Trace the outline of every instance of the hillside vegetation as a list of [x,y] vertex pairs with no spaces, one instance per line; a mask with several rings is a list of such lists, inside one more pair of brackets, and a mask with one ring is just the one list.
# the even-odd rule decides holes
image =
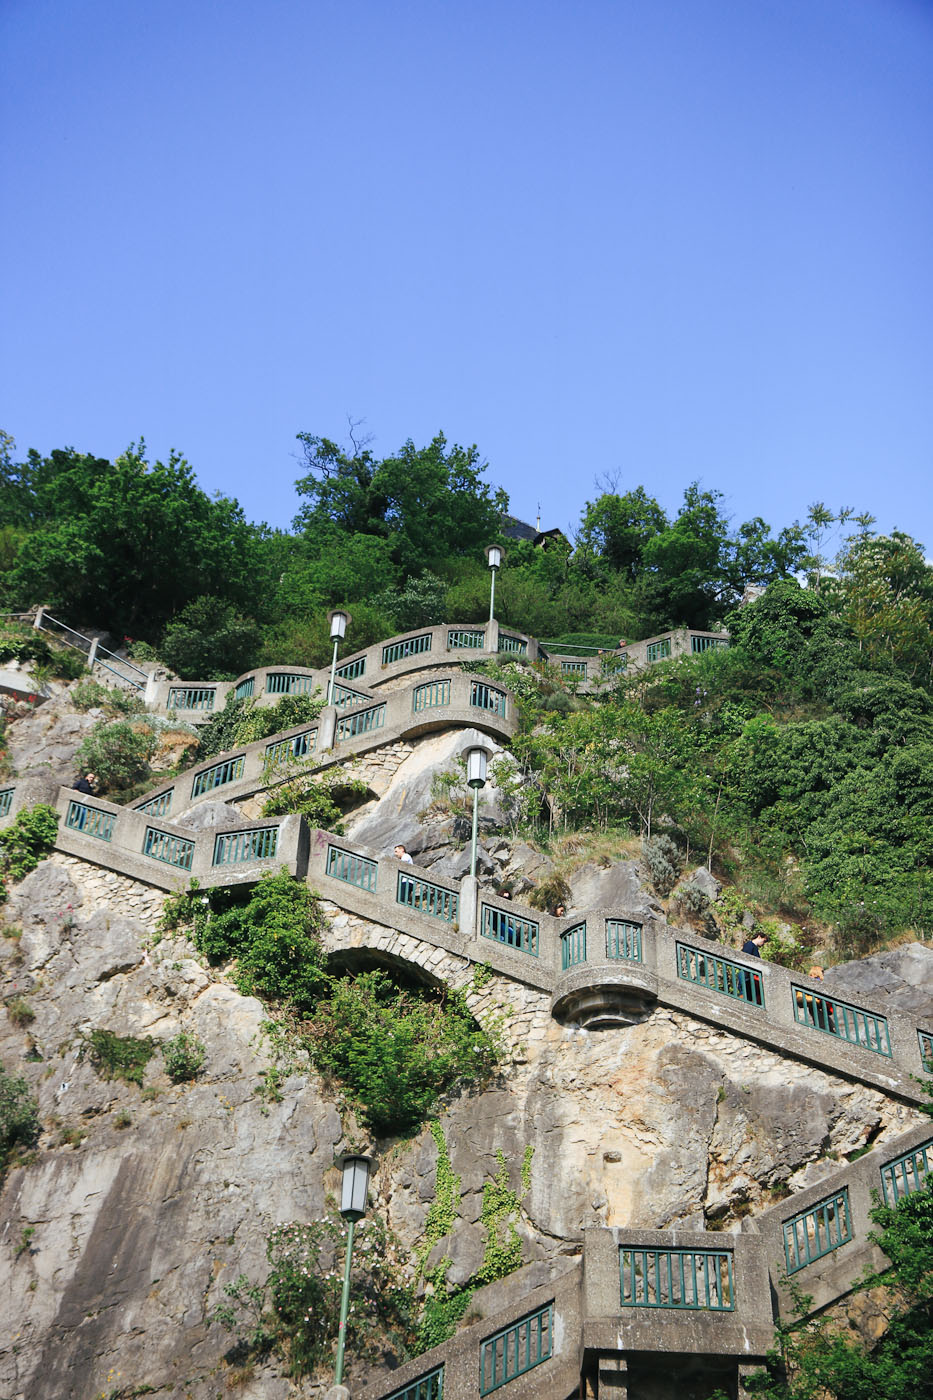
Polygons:
[[[142,657],[156,655],[186,679],[228,678],[257,663],[322,664],[329,660],[328,607],[348,606],[354,615],[348,642],[357,648],[400,631],[444,620],[481,621],[488,613],[489,579],[481,547],[499,537],[508,553],[497,583],[497,615],[507,626],[570,645],[612,645],[677,626],[730,629],[732,648],[655,666],[645,675],[610,677],[597,697],[581,701],[560,684],[511,665],[499,674],[520,696],[525,724],[514,748],[528,782],[516,787],[514,829],[543,837],[589,829],[652,841],[660,888],[692,859],[739,883],[745,899],[797,923],[802,957],[812,919],[832,923],[841,953],[863,952],[904,928],[926,935],[931,925],[933,830],[933,574],[920,544],[904,534],[876,536],[871,518],[812,505],[804,522],[774,533],[760,517],[734,528],[723,513],[720,493],[691,484],[673,519],[641,486],[623,493],[612,484],[583,508],[575,541],[553,540],[545,550],[501,535],[509,502],[490,484],[478,450],[448,444],[442,434],[420,449],[410,441],[382,461],[356,440],[345,450],[328,439],[301,433],[306,473],[297,481],[297,513],[291,533],[247,522],[236,501],[206,496],[184,458],[149,463],[142,443],[112,462],[67,449],[17,462],[8,438],[0,462],[0,538],[5,606],[14,610],[43,602],[71,625],[106,625]],[[749,584],[767,591],[750,605],[738,606]],[[832,530],[841,543],[833,561],[826,554]],[[658,838],[674,843],[661,860]],[[8,655],[24,644],[10,633]]]

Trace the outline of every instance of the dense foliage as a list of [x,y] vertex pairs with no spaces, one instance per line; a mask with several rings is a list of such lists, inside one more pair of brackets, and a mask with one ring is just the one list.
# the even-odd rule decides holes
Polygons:
[[0,903],[7,898],[7,883],[16,882],[35,869],[41,859],[53,849],[58,827],[58,815],[54,809],[44,804],[38,804],[31,808],[21,810],[0,836]]
[[500,1054],[496,1036],[476,1025],[461,992],[397,986],[385,972],[374,970],[350,978],[330,974],[322,942],[323,916],[317,895],[282,871],[264,876],[249,892],[227,889],[202,893],[197,887],[166,901],[162,923],[164,931],[187,926],[199,949],[215,962],[232,962],[232,977],[240,991],[265,998],[285,1021],[291,1043],[306,1050],[319,1070],[335,1079],[362,1122],[377,1135],[411,1134],[434,1111],[442,1095],[457,1085],[471,1086],[487,1082]]
[[[769,1360],[768,1370],[749,1377],[747,1385],[751,1393],[773,1400],[903,1400],[933,1396],[933,1187],[928,1185],[891,1208],[878,1205],[871,1214],[879,1229],[873,1237],[891,1260],[890,1271],[865,1279],[858,1287],[882,1288],[887,1327],[880,1339],[871,1347],[822,1318],[778,1328],[778,1343]],[[798,1303],[802,1313],[808,1300],[799,1298]]]
[[38,1107],[25,1080],[12,1075],[0,1063],[0,1179],[17,1149],[31,1146],[38,1136],[39,1130]]

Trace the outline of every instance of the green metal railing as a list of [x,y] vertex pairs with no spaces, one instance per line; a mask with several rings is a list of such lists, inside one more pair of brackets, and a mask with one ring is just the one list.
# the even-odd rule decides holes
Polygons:
[[241,755],[224,761],[199,772],[194,778],[190,795],[195,798],[219,787],[239,780],[243,776],[245,756]]
[[671,638],[666,638],[655,642],[649,643],[646,648],[646,658],[648,663],[653,663],[671,656]]
[[528,648],[527,640],[523,638],[500,632],[499,639],[499,650],[505,652],[514,653],[523,655],[527,654]]
[[15,786],[0,790],[0,818],[7,816],[11,809],[12,801],[15,790]]
[[451,683],[449,679],[431,681],[414,688],[412,708],[414,713],[419,713],[429,708],[449,706],[450,700],[450,689]]
[[396,899],[397,903],[448,923],[456,923],[459,917],[459,894],[424,879],[416,878],[399,870],[397,880]]
[[135,810],[154,816],[166,815],[171,810],[174,788],[171,788],[139,805]]
[[606,955],[607,959],[642,963],[643,959],[642,925],[629,921],[606,919]]
[[506,713],[506,697],[505,693],[485,683],[473,680],[471,684],[470,705],[504,717]]
[[194,842],[147,826],[143,846],[143,855],[184,870],[191,870],[195,846]]
[[620,1249],[620,1298],[622,1307],[646,1307],[681,1310],[734,1311],[735,1297],[732,1251],[727,1250],[654,1250],[622,1245]]
[[310,694],[318,688],[317,679],[312,675],[305,675],[297,673],[279,672],[268,672],[266,678],[265,689],[267,694]]
[[851,1219],[847,1187],[841,1191],[821,1201],[809,1209],[801,1212],[784,1222],[783,1231],[787,1272],[792,1273],[833,1251],[852,1239]]
[[584,921],[561,933],[560,937],[561,945],[561,967],[564,972],[572,966],[586,961],[586,922]]
[[692,633],[691,638],[691,651],[695,654],[702,653],[709,650],[729,646],[728,639],[706,636],[698,636]]
[[382,654],[382,665],[386,666],[410,656],[426,653],[432,650],[432,633],[427,633],[383,646]]
[[251,676],[245,679],[238,684],[235,689],[235,698],[239,700],[252,697],[254,693],[255,685],[255,677]]
[[357,704],[371,703],[371,696],[339,684],[335,683],[331,702],[338,708],[344,708]]
[[340,718],[336,724],[335,739],[339,742],[366,733],[384,726],[386,710],[386,704],[382,704],[365,710],[356,711]]
[[520,950],[536,958],[539,954],[539,926],[537,922],[518,917],[514,912],[483,904],[481,910],[481,936]]
[[762,973],[758,970],[722,957],[676,942],[676,966],[678,978],[709,989],[738,1001],[757,1007],[764,1008],[765,1004]]
[[108,842],[111,842],[116,819],[116,814],[91,807],[79,801],[70,800],[65,820],[65,828]]
[[279,831],[278,827],[266,827],[216,835],[215,839],[212,865],[216,866],[237,864],[272,858],[276,855]]
[[364,655],[335,668],[335,677],[340,680],[345,681],[357,679],[365,673],[366,665],[366,656]]
[[929,1033],[918,1030],[918,1040],[922,1065],[928,1070],[933,1071],[933,1033]]
[[553,1300],[541,1308],[522,1318],[483,1341],[481,1345],[479,1387],[480,1395],[484,1396],[551,1358],[553,1345]]
[[449,629],[447,633],[447,649],[483,649],[485,640],[485,631],[477,629]]
[[439,1367],[389,1394],[384,1400],[443,1400],[443,1388],[444,1368],[443,1364]]
[[902,1199],[923,1188],[927,1183],[933,1170],[933,1138],[914,1149],[883,1165],[881,1169],[881,1176],[885,1205],[893,1207]]
[[560,669],[562,674],[579,676],[586,680],[588,662],[585,660],[576,660],[570,661],[561,659],[560,664]]
[[312,728],[292,737],[272,742],[265,747],[265,764],[276,764],[292,758],[299,758],[304,757],[314,749],[316,743],[317,729]]
[[879,1016],[811,989],[791,984],[795,1020],[801,1024],[887,1057],[892,1057],[888,1023],[885,1017]]
[[340,848],[329,846],[327,854],[326,874],[334,878],[359,888],[375,892],[377,888],[377,862]]
[[213,711],[215,702],[216,689],[205,687],[171,687],[168,694],[167,708],[175,710],[204,711]]

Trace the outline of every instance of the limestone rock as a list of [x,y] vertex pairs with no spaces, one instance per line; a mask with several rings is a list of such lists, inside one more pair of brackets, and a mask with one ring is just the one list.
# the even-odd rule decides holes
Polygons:
[[933,947],[914,942],[881,953],[826,969],[824,981],[855,1000],[861,995],[888,1001],[892,1008],[933,1020]]
[[586,863],[571,875],[569,881],[572,893],[572,907],[577,910],[598,907],[623,909],[641,921],[662,915],[661,906],[648,890],[644,888],[638,863],[632,860],[618,860],[607,866],[602,866],[592,861]]

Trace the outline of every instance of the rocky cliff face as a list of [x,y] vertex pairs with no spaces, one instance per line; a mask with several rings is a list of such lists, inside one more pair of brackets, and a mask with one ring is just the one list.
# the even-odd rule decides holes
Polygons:
[[[206,1320],[235,1276],[265,1277],[265,1241],[276,1223],[316,1219],[337,1183],[334,1160],[345,1130],[333,1095],[299,1062],[275,1103],[257,1094],[271,1059],[260,1002],[240,995],[183,940],[156,940],[160,893],[80,861],[55,854],[15,889],[4,916],[23,936],[0,938],[4,995],[24,1000],[34,1019],[0,1013],[0,1053],[9,1071],[26,1078],[39,1101],[43,1130],[34,1159],[9,1171],[0,1203],[0,1400],[96,1400],[148,1393],[162,1398],[275,1400],[320,1394],[324,1385],[290,1382],[271,1362],[245,1374],[229,1357],[230,1335]],[[574,1254],[586,1224],[736,1228],[740,1218],[831,1171],[844,1158],[916,1121],[917,1113],[877,1092],[773,1054],[724,1031],[661,1008],[639,1026],[589,1033],[555,1023],[546,994],[496,975],[470,999],[475,1015],[502,1017],[509,1054],[499,1077],[482,1095],[455,1097],[440,1119],[462,1194],[458,1227],[437,1249],[452,1255],[451,1284],[467,1281],[483,1259],[482,1193],[503,1152],[517,1189],[525,1150],[533,1149],[521,1224],[525,1261]],[[358,817],[353,835],[381,849],[406,840],[424,864],[459,874],[453,818],[418,816],[429,805],[431,772],[448,765],[465,741],[459,736],[430,736],[372,778],[376,803]],[[435,1191],[437,1145],[427,1130],[410,1142],[378,1145],[374,1205],[414,1256]],[[81,1053],[82,1037],[95,1028],[164,1041],[185,1029],[208,1047],[204,1072],[190,1085],[173,1085],[157,1054],[146,1067],[143,1087],[101,1079]],[[586,866],[574,883],[574,901],[655,909],[631,861],[604,870]],[[929,978],[933,952],[910,949],[866,972],[894,998],[913,997]],[[405,940],[333,908],[328,943],[334,952],[385,942],[404,961]],[[487,842],[483,861],[490,878],[527,876],[532,853],[498,839]],[[436,979],[465,986],[471,976],[462,959],[433,948],[421,964]]]
[[[143,886],[56,854],[18,887],[7,915],[23,924],[22,938],[2,940],[5,985],[26,1000],[36,1018],[25,1027],[3,1018],[0,1047],[6,1066],[26,1075],[39,1099],[44,1130],[34,1162],[11,1171],[4,1188],[0,1289],[9,1300],[0,1350],[0,1395],[9,1400],[62,1400],[140,1393],[205,1400],[222,1392],[234,1373],[224,1360],[231,1338],[205,1318],[236,1274],[264,1277],[264,1241],[276,1222],[316,1219],[335,1180],[332,1162],[343,1133],[337,1108],[312,1074],[294,1073],[277,1104],[256,1095],[270,1055],[262,1036],[263,1008],[205,969],[183,941],[152,941],[160,896]],[[915,1115],[879,1094],[771,1055],[728,1034],[661,1009],[640,1026],[593,1034],[557,1026],[542,994],[496,977],[481,993],[480,1015],[495,1007],[505,1015],[511,1061],[489,1092],[451,1102],[441,1121],[463,1192],[459,1225],[446,1245],[454,1260],[451,1282],[467,1280],[482,1260],[481,1191],[503,1151],[516,1184],[523,1153],[533,1147],[531,1183],[522,1224],[526,1260],[575,1251],[584,1224],[729,1224],[786,1188],[809,1182],[861,1147],[902,1129]],[[144,1089],[101,1079],[79,1054],[81,1033],[97,1027],[160,1040],[189,1029],[208,1046],[206,1072],[191,1086],[172,1086],[156,1056],[147,1067]],[[377,1207],[413,1252],[434,1194],[437,1147],[426,1132],[385,1154],[375,1182]],[[238,1384],[232,1392],[244,1397],[317,1393],[311,1381],[295,1386],[268,1366]],[[333,945],[352,939],[347,917],[334,912]],[[450,976],[463,975],[462,961],[451,958]]]

